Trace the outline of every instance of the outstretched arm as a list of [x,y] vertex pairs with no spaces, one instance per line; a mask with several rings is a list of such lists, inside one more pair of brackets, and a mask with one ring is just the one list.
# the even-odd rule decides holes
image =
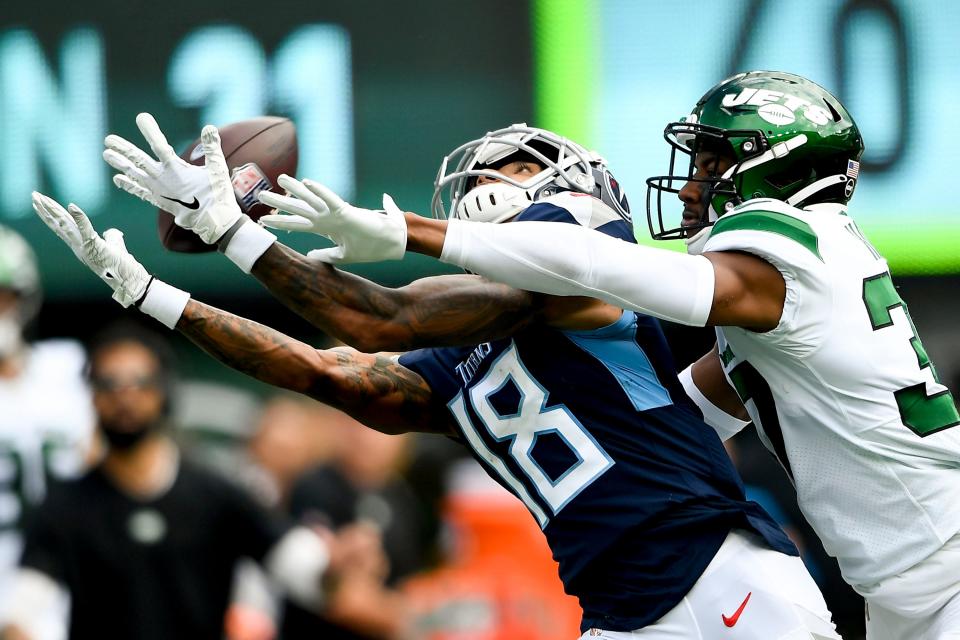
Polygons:
[[374,212],[350,206],[322,185],[307,180],[300,182],[287,177],[282,184],[292,196],[261,192],[260,201],[293,215],[264,217],[268,224],[278,223],[281,228],[305,230],[328,236],[337,246],[309,256],[330,263],[357,262],[400,257],[406,249],[433,256],[517,288],[554,295],[594,297],[618,307],[632,309],[667,320],[692,325],[734,325],[763,331],[777,326],[783,306],[784,279],[773,265],[753,255],[731,252],[694,256],[627,243],[580,226],[528,221],[497,225],[457,220],[430,220],[401,210],[385,195],[383,211]]
[[436,222],[415,220],[416,216],[408,215],[408,248],[438,256],[442,260],[515,286],[560,296],[577,295],[595,297],[610,303],[680,323],[701,326],[706,324],[714,294],[714,282],[712,264],[704,257],[683,255],[628,243],[576,225],[560,225],[543,222],[518,222],[507,225],[480,225],[457,220],[447,221],[441,246]]
[[737,252],[716,252],[695,256],[623,242],[592,230],[573,225],[558,225],[542,222],[519,222],[507,225],[490,225],[457,220],[445,221],[428,220],[407,212],[404,216],[408,227],[407,247],[515,287],[557,295],[577,295],[595,297],[616,305],[687,325],[737,326],[757,330],[768,330],[777,326],[783,307],[785,288],[783,277],[774,266],[759,257]]
[[99,276],[114,292],[113,297],[125,307],[134,305],[171,329],[177,328],[200,347],[225,364],[265,382],[299,392],[341,409],[374,428],[387,433],[396,433],[417,430],[445,433],[449,425],[444,410],[432,401],[431,389],[421,377],[387,357],[361,353],[348,349],[320,351],[259,324],[191,300],[188,294],[152,277],[126,249],[119,231],[111,228],[101,238],[81,209],[71,204],[68,211],[52,199],[35,192],[33,196],[34,209],[46,225],[69,246],[79,260]]
[[448,275],[425,278],[398,289],[383,287],[368,280],[306,257],[279,243],[275,243],[256,261],[251,272],[281,302],[320,329],[340,340],[363,351],[402,351],[428,346],[449,346],[474,344],[507,336],[537,319],[536,295],[472,275]]
[[347,348],[318,350],[267,327],[190,299],[176,325],[177,329],[206,352],[224,364],[264,382],[301,393],[342,410],[370,427],[386,433],[401,433],[409,431],[447,432],[447,420],[434,406],[430,388],[420,376],[385,356],[363,353]]
[[[243,270],[251,273],[283,303],[323,331],[363,351],[400,351],[425,346],[463,345],[492,340],[508,335],[532,320],[532,295],[471,276],[428,279],[398,290],[381,287],[365,279],[337,271],[320,260],[336,260],[340,247],[312,251],[308,258],[275,242],[277,238],[242,215],[236,203],[216,129],[206,126],[201,137],[206,161],[204,167],[187,164],[175,154],[153,117],[144,113],[137,116],[137,124],[157,159],[126,140],[113,135],[107,137],[104,159],[121,172],[113,179],[118,186],[147,201],[174,212],[177,225],[197,233],[206,243],[213,243]],[[287,176],[280,176],[280,185],[299,198],[264,192],[265,201],[294,208],[298,216],[267,215],[263,220],[283,230],[312,231],[315,220],[344,211],[362,212],[390,236],[402,240],[402,224],[390,226],[391,218],[373,219],[377,213],[352,207],[321,187],[324,201],[307,186]],[[403,255],[401,246],[395,256],[376,242],[363,242],[361,249],[380,260]],[[197,209],[186,208],[167,197],[182,193],[199,194]]]

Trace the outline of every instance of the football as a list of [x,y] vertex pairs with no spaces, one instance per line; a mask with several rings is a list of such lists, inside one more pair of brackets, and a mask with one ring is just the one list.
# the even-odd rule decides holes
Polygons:
[[[231,176],[237,200],[245,214],[256,221],[270,209],[257,201],[257,194],[263,190],[278,190],[277,179],[280,174],[296,175],[298,152],[295,126],[291,120],[281,117],[263,116],[231,124],[220,128],[221,145]],[[159,208],[158,213],[158,231],[163,246],[170,251],[189,253],[215,252],[216,247],[205,243],[191,231],[177,227],[172,214]],[[204,159],[201,144],[196,140],[188,146],[180,157],[194,165],[203,165]]]

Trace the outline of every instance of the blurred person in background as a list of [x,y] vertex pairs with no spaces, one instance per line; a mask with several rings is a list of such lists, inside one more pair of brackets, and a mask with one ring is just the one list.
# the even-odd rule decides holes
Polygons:
[[[95,338],[90,346],[88,371],[99,431],[108,444],[103,459],[81,478],[53,486],[45,502],[28,518],[22,562],[11,592],[11,614],[6,639],[121,639],[222,638],[236,561],[245,556],[260,562],[283,589],[306,606],[321,606],[324,571],[379,555],[375,536],[350,540],[346,546],[330,534],[324,538],[305,528],[292,528],[269,514],[235,486],[183,456],[171,438],[167,418],[174,373],[171,350],[162,338],[135,325],[111,327]],[[62,603],[69,600],[68,615]],[[58,620],[50,612],[62,612]]]
[[[401,474],[407,463],[412,436],[408,434],[390,436],[365,427],[344,413],[321,404],[319,419],[314,428],[333,434],[339,441],[334,458],[303,473],[292,487],[289,499],[289,512],[295,521],[309,525],[319,525],[338,531],[352,524],[366,524],[381,534],[388,563],[386,584],[390,586],[422,567],[424,535],[420,528],[425,507]],[[328,617],[322,617],[293,603],[289,603],[283,626],[283,637],[287,640],[305,640],[309,638],[352,638],[367,637]],[[355,619],[376,621],[382,613],[374,602],[369,608],[356,610],[353,615]]]
[[287,393],[268,398],[253,427],[253,432],[247,445],[247,453],[256,468],[257,487],[271,506],[284,511],[289,511],[291,490],[300,477],[307,471],[336,457],[343,446],[339,437],[340,431],[327,418],[332,410],[326,406],[304,397]]
[[447,481],[447,494],[443,501],[446,553],[442,564],[435,569],[417,575],[401,585],[411,611],[411,635],[419,640],[551,640],[576,637],[581,611],[576,599],[564,594],[557,573],[557,565],[544,538],[522,504],[489,477],[474,460],[462,460],[450,466]]
[[10,612],[10,589],[22,546],[22,522],[25,512],[43,499],[50,477],[66,478],[80,474],[92,454],[94,420],[89,391],[83,376],[84,356],[82,346],[75,341],[62,339],[27,342],[26,331],[39,312],[42,294],[35,254],[20,235],[6,227],[0,225],[0,628]]

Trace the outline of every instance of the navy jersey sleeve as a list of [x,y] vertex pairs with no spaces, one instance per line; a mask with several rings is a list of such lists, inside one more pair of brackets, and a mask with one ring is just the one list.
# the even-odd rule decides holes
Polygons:
[[514,219],[518,221],[534,221],[561,222],[580,225],[629,242],[635,242],[632,224],[621,217],[614,211],[599,200],[589,195],[575,192],[563,192],[537,201],[529,206]]
[[422,377],[430,387],[435,398],[448,400],[456,395],[463,386],[451,372],[465,374],[467,371],[459,371],[465,366],[469,366],[469,354],[473,351],[484,348],[484,344],[474,348],[465,347],[445,348],[431,348],[415,350],[402,355],[399,359],[399,364],[413,371]]

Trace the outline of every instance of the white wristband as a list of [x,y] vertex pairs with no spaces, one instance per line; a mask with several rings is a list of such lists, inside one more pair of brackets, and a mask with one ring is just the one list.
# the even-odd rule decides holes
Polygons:
[[722,440],[726,440],[733,436],[747,426],[750,422],[741,420],[727,413],[712,403],[698,388],[692,378],[692,364],[681,372],[678,377],[688,396],[698,407],[703,414],[704,422],[713,428]]
[[276,236],[271,233],[264,228],[246,218],[228,241],[223,251],[228,258],[233,262],[245,273],[249,274],[254,264],[277,240]]
[[170,329],[174,329],[190,298],[190,294],[155,278],[150,285],[146,294],[139,308],[144,313],[156,319]]

